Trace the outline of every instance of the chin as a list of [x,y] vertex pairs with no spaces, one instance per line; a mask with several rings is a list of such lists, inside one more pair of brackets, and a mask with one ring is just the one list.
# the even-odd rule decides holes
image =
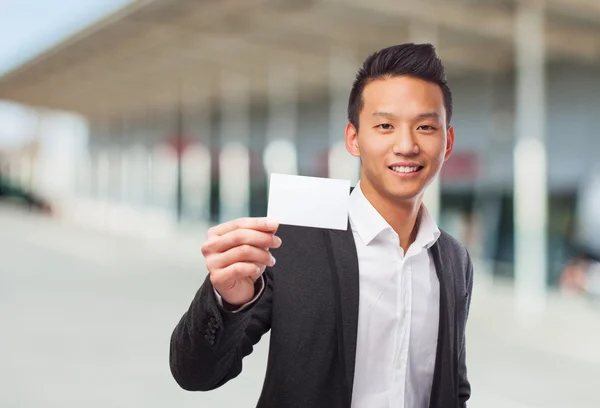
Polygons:
[[419,199],[422,195],[421,191],[416,193],[406,193],[394,194],[393,196],[396,202],[397,201],[407,202],[409,201],[411,202]]
[[417,199],[422,196],[424,190],[421,188],[398,188],[397,186],[394,188],[386,188],[386,194],[395,201],[412,201]]

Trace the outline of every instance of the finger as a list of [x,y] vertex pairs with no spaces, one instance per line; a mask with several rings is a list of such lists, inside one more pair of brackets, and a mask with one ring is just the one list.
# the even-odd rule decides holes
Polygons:
[[256,263],[253,264],[257,267],[256,272],[257,273],[253,276],[248,276],[253,280],[251,281],[256,282],[256,280],[258,280],[265,271],[267,267],[267,265]]
[[263,264],[255,263],[258,269],[257,275],[257,279],[264,273],[267,267],[267,265]]
[[264,217],[260,218],[256,217],[248,217],[246,218],[240,218],[221,224],[212,227],[207,231],[207,236],[211,237],[214,236],[221,236],[236,229],[250,229],[274,233],[280,224],[275,220]]
[[205,256],[211,253],[222,253],[235,247],[243,245],[250,245],[259,248],[278,248],[282,242],[280,238],[271,233],[263,232],[250,229],[237,229],[221,236],[214,236],[209,238],[202,247],[202,251]]
[[248,278],[255,282],[262,274],[266,268],[261,267],[251,262],[237,262],[222,269],[218,272],[211,275],[211,284],[219,286],[224,284],[227,282],[233,282],[239,280]]
[[223,269],[235,263],[242,262],[252,262],[272,266],[275,264],[275,260],[268,250],[248,245],[242,245],[231,249],[222,253],[217,253],[207,258],[207,267],[211,270]]

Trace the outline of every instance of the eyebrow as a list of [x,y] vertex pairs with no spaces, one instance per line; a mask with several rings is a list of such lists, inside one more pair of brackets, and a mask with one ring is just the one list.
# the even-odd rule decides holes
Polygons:
[[377,111],[373,113],[372,116],[377,117],[393,118],[397,118],[397,115],[391,114],[393,113],[378,111]]
[[417,116],[420,119],[431,119],[438,120],[440,119],[440,115],[438,113],[434,112],[424,112],[426,113],[422,113]]
[[[440,116],[437,112],[425,112],[418,115],[417,116],[418,119],[431,119],[438,120],[439,122]],[[390,118],[394,119],[399,117],[398,116],[392,113],[380,111],[377,111],[372,114],[373,117],[379,117]]]

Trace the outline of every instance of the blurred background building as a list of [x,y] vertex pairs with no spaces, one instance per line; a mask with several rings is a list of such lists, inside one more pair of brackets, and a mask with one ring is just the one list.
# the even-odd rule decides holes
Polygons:
[[547,291],[557,286],[574,246],[600,235],[587,218],[599,206],[593,198],[584,206],[579,198],[582,186],[599,161],[600,139],[596,133],[600,106],[600,2],[592,0],[153,0],[134,0],[1,75],[0,98],[5,100],[2,116],[27,124],[7,132],[19,135],[0,149],[1,172],[13,182],[44,194],[63,217],[108,229],[147,234],[167,229],[200,227],[245,215],[265,216],[268,197],[268,177],[271,172],[358,180],[358,161],[345,151],[343,138],[347,100],[354,76],[364,58],[379,48],[404,42],[433,42],[446,67],[455,103],[456,144],[452,157],[444,166],[439,182],[428,191],[427,202],[442,227],[464,242],[478,261],[478,275],[496,280],[514,281],[518,301],[525,310],[535,311],[544,306]]
[[[34,138],[2,161],[7,173],[17,180],[42,190],[70,208],[67,213],[118,218],[117,224],[159,222],[221,221],[243,215],[262,216],[266,212],[268,173],[273,172],[357,179],[358,163],[343,148],[346,103],[353,78],[364,57],[381,47],[406,41],[434,43],[445,64],[455,97],[456,149],[443,170],[439,187],[434,186],[428,200],[442,227],[459,236],[481,259],[492,260],[492,274],[512,277],[520,235],[525,242],[547,228],[547,246],[522,248],[542,266],[545,282],[554,285],[568,256],[568,243],[579,182],[597,161],[600,141],[593,131],[600,102],[600,5],[586,0],[387,1],[333,0],[167,1],[135,1],[1,76],[0,98],[34,107]],[[77,113],[82,119],[64,117],[60,134],[52,134],[53,124],[43,122],[46,109]],[[533,206],[533,216],[515,217],[515,211],[527,212]]]

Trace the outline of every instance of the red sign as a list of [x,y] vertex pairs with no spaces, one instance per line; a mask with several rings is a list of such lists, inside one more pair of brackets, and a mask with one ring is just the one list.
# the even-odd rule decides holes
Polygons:
[[177,135],[170,135],[166,137],[167,143],[175,152],[178,157],[181,157],[187,148],[193,143],[192,138],[186,135],[182,135],[181,137],[177,137]]
[[448,161],[444,164],[440,175],[443,180],[464,181],[469,181],[473,180],[478,176],[479,170],[478,155],[472,152],[457,152],[452,154]]

